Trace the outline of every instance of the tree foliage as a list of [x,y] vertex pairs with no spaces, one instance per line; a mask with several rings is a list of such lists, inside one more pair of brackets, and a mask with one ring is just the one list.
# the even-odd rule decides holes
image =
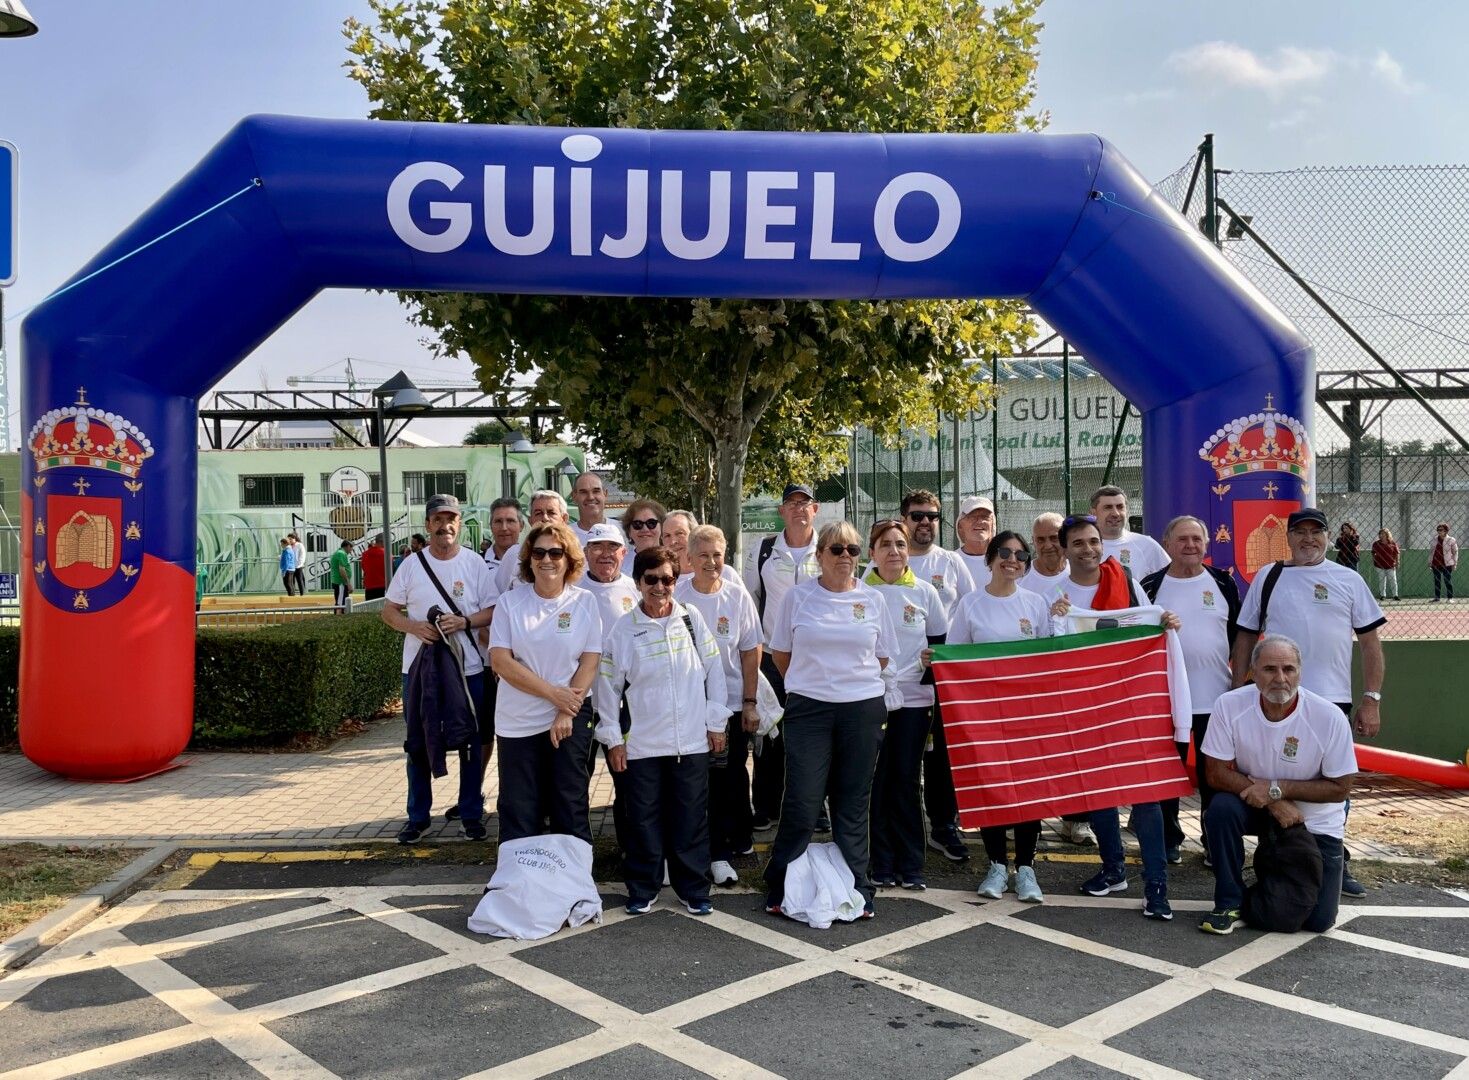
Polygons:
[[[1032,111],[1038,0],[1019,0],[991,9],[963,0],[668,0],[655,4],[617,0],[372,0],[376,26],[348,20],[349,75],[367,89],[373,118],[532,125],[783,131],[991,132],[1040,128],[1047,118]],[[433,331],[443,351],[470,355],[485,385],[499,385],[512,375],[534,375],[540,396],[556,402],[633,487],[681,505],[717,496],[720,524],[736,530],[742,492],[830,474],[839,467],[846,442],[837,432],[858,423],[892,435],[905,426],[929,426],[938,410],[965,412],[982,404],[984,385],[971,379],[965,359],[1021,344],[1029,327],[1017,303],[984,301],[770,301],[405,293],[414,320]]]
[[498,446],[502,444],[511,429],[504,421],[497,419],[488,419],[475,424],[463,438],[463,445],[470,446]]

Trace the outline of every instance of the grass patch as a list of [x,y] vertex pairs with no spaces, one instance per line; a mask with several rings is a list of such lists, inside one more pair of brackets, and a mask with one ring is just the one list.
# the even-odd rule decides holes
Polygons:
[[107,848],[59,847],[25,843],[0,845],[0,939],[7,938],[33,922],[60,907],[78,893],[103,881],[141,854],[135,849]]
[[1432,859],[1446,865],[1456,864],[1462,869],[1469,860],[1469,817],[1421,817],[1404,814],[1386,815],[1354,812],[1350,822],[1350,835],[1388,845],[1406,854]]

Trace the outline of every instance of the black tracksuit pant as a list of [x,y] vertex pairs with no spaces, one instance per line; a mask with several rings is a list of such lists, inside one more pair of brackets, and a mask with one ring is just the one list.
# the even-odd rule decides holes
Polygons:
[[595,721],[591,703],[588,699],[573,720],[571,735],[553,748],[548,732],[522,737],[498,737],[498,795],[499,838],[502,842],[543,834],[545,818],[550,817],[550,833],[573,835],[592,843],[588,802],[589,754]]
[[709,781],[708,752],[695,754],[629,759],[624,776],[623,798],[626,804],[624,866],[625,880],[631,902],[643,903],[656,897],[661,887],[665,859],[674,892],[687,904],[708,900],[710,855],[708,816]]

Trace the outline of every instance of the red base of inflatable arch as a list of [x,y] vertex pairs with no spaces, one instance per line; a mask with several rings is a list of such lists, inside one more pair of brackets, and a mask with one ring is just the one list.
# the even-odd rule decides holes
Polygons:
[[[1428,782],[1456,790],[1469,790],[1469,765],[1420,756],[1384,748],[1355,744],[1355,751],[1359,767],[1364,770]],[[1190,744],[1188,766],[1192,776],[1195,762],[1195,748]]]

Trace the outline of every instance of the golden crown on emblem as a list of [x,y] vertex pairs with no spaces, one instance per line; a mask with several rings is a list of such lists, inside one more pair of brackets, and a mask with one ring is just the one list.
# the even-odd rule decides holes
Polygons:
[[96,407],[87,401],[85,388],[79,388],[77,402],[72,406],[48,411],[33,426],[27,439],[38,475],[50,469],[65,466],[94,468],[131,478],[137,477],[145,460],[155,453],[150,440],[135,424],[116,413]]

